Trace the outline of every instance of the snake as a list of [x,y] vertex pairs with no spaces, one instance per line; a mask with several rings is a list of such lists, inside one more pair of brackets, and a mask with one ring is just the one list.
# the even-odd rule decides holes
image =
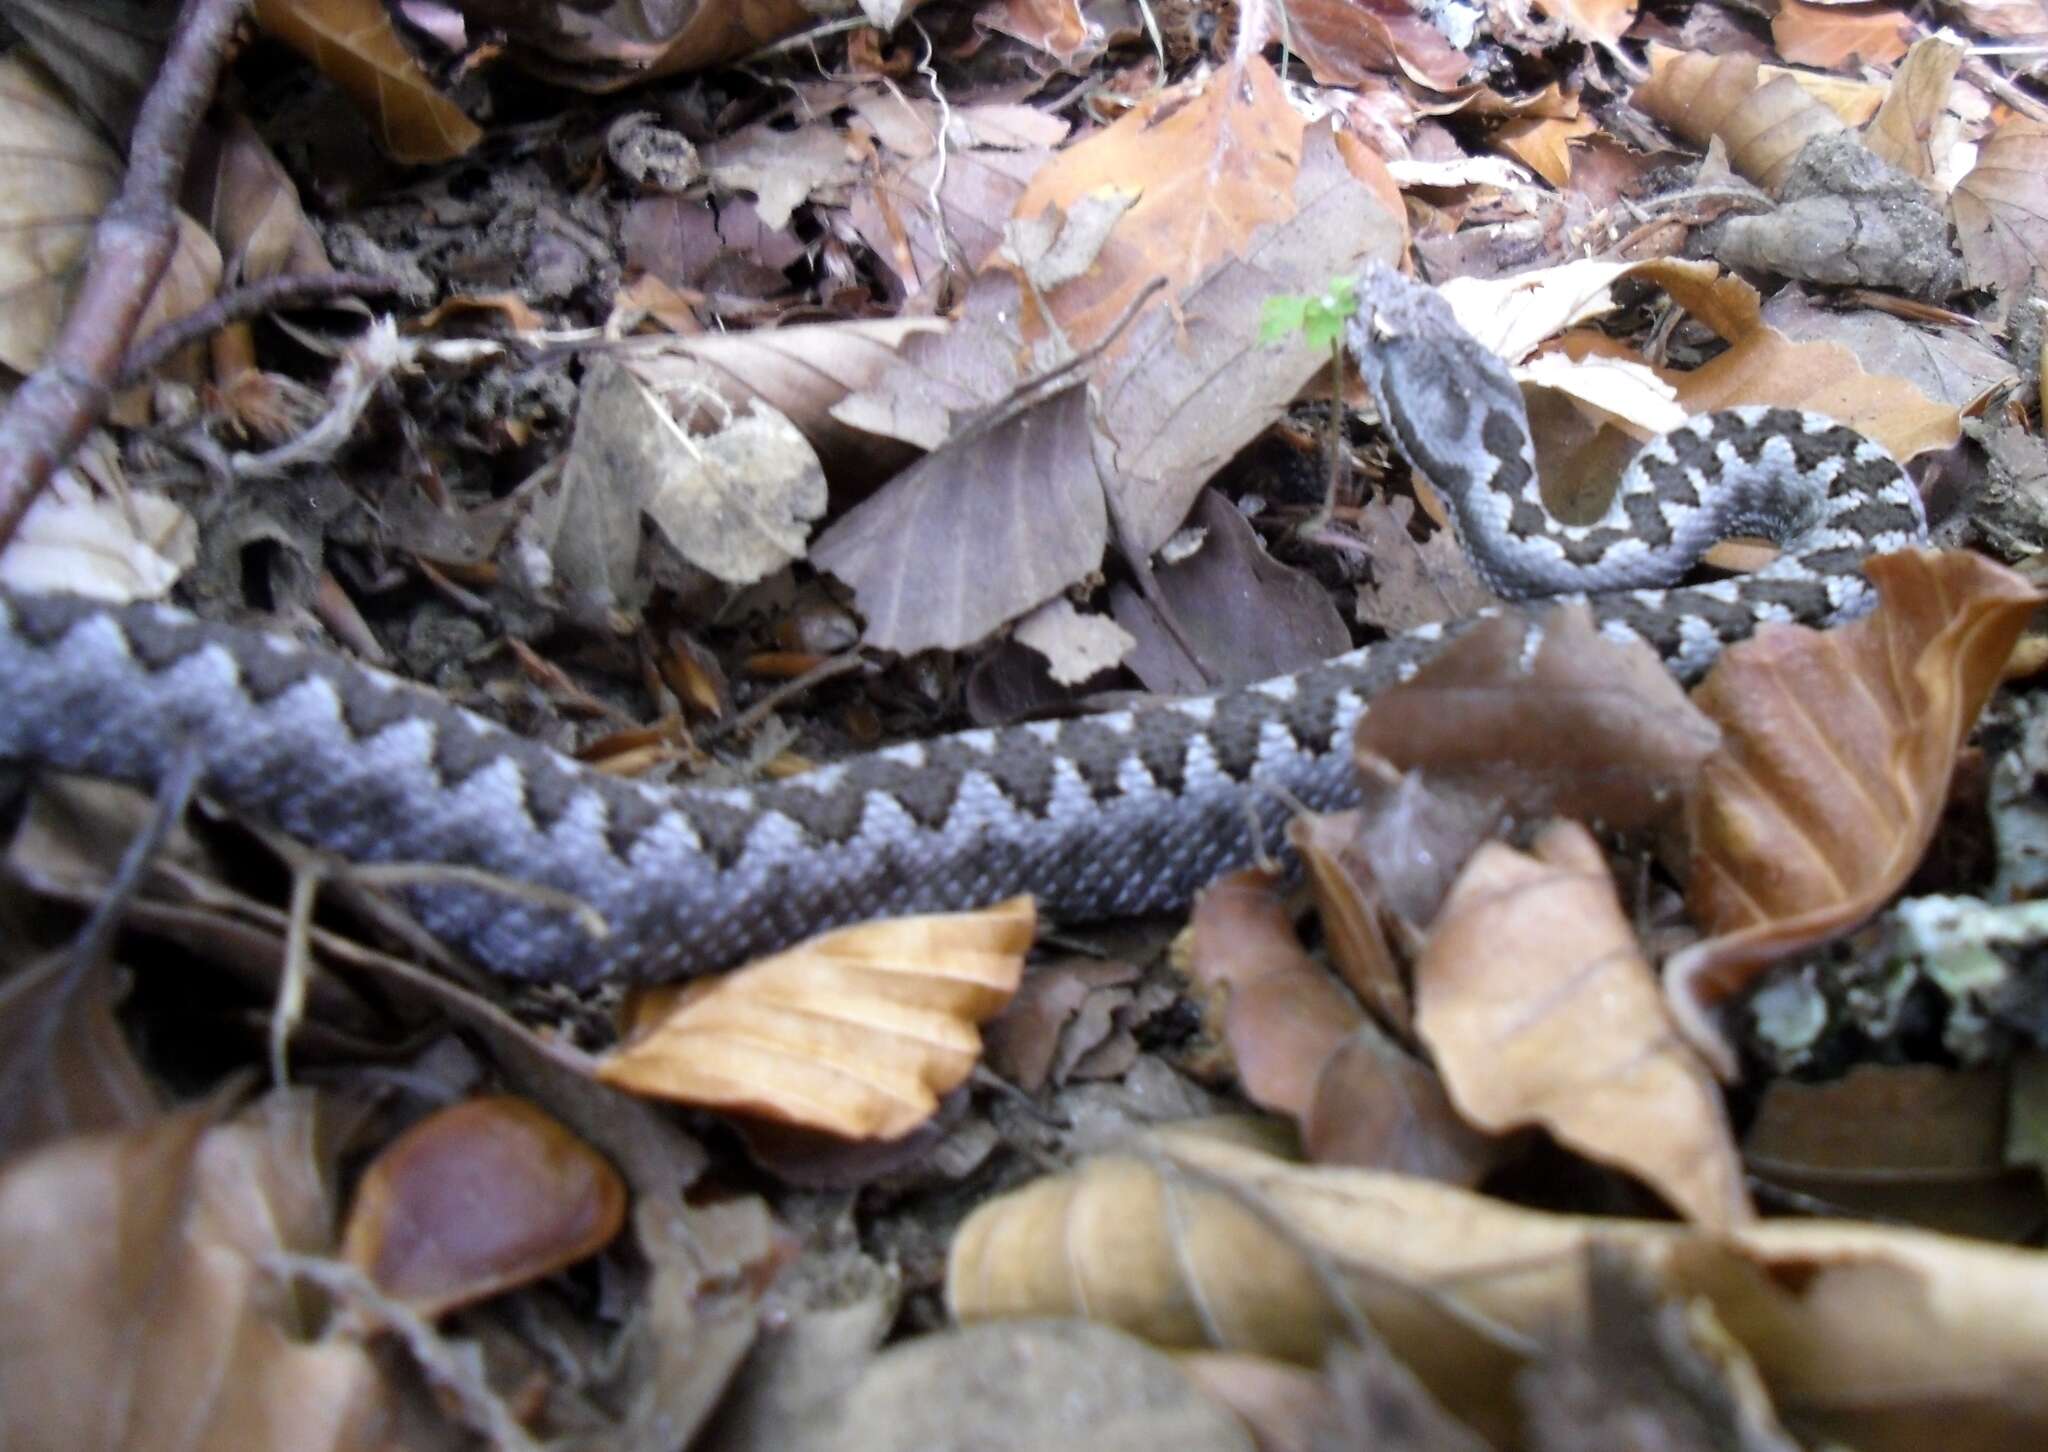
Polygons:
[[[717,971],[836,926],[895,915],[967,909],[1028,892],[1058,921],[1098,920],[1179,909],[1218,874],[1261,857],[1296,804],[1329,811],[1358,800],[1348,743],[1375,695],[1414,675],[1477,617],[1400,632],[1302,670],[1235,689],[1089,716],[972,730],[899,744],[743,788],[662,784],[604,774],[394,677],[285,634],[206,620],[167,604],[0,590],[0,759],[153,786],[193,756],[208,798],[352,862],[456,865],[476,872],[424,878],[401,894],[424,928],[485,967],[515,980],[584,992]],[[1645,641],[1682,680],[1698,676],[1723,647],[1770,621],[1837,622],[1874,604],[1862,559],[1925,541],[1920,493],[1883,446],[1819,413],[1753,405],[1698,415],[1640,448],[1599,520],[1570,525],[1545,508],[1523,397],[1506,363],[1464,330],[1437,291],[1382,266],[1363,277],[1345,336],[1395,451],[1445,499],[1461,544],[1506,611],[1531,613],[1554,597],[1583,599],[1605,636]],[[1770,566],[1747,576],[1683,583],[1709,544],[1730,534],[1759,534],[1781,546]],[[552,888],[596,910],[603,932],[549,895],[501,891],[478,874]]]

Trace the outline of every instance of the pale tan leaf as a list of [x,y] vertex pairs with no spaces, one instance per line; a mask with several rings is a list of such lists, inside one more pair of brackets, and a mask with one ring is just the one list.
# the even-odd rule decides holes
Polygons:
[[635,1015],[637,1027],[626,1042],[597,1066],[602,1080],[633,1092],[751,1114],[852,1138],[893,1139],[915,1128],[972,1069],[981,1049],[976,1026],[999,1012],[1015,991],[1036,925],[1032,900],[1020,896],[978,912],[885,920],[828,933],[718,979],[647,997]]
[[97,217],[116,190],[121,172],[121,161],[72,110],[66,98],[18,55],[0,56],[0,130],[8,139],[0,154],[0,362],[22,374],[33,371],[60,324]]
[[325,1202],[306,1172],[309,1123],[302,1107],[275,1100],[257,1106],[240,1125],[208,1128],[214,1112],[206,1105],[126,1131],[67,1139],[13,1162],[0,1175],[0,1437],[8,1446],[167,1452],[259,1448],[314,1452],[385,1447],[390,1413],[378,1373],[362,1345],[347,1337],[318,1338],[297,1320],[298,1304],[265,1263],[278,1252],[317,1250]]
[[367,119],[382,149],[395,160],[407,164],[429,164],[464,155],[483,137],[480,128],[434,87],[395,30],[382,0],[256,0],[255,17],[262,27],[307,58],[350,96]]
[[2001,312],[2016,299],[2030,278],[2048,274],[2048,124],[2014,118],[2001,126],[1982,144],[1975,167],[1957,186],[1951,198],[1951,210],[1971,285],[1996,290]]
[[1701,1297],[1753,1361],[1782,1414],[1867,1452],[1992,1451],[2041,1444],[2048,1425],[2048,1254],[1850,1222],[1772,1222],[1711,1235],[1668,1223],[1548,1215],[1395,1174],[1287,1163],[1256,1150],[1178,1130],[1142,1142],[1139,1154],[1099,1158],[981,1205],[956,1232],[948,1260],[946,1301],[956,1319],[1088,1314],[1167,1346],[1225,1348],[1318,1365],[1351,1324],[1331,1298],[1340,1292],[1449,1410],[1501,1446],[1517,1445],[1513,1377],[1527,1363],[1491,1326],[1536,1339],[1587,1323],[1586,1253],[1595,1243],[1615,1249],[1673,1298]]
[[[1930,182],[1940,174],[1948,152],[1957,139],[1946,117],[1951,86],[1965,53],[1963,45],[1944,36],[1929,36],[1915,43],[1894,75],[1893,83],[1864,140],[1869,149],[1906,175]],[[1886,10],[1869,17],[1878,24],[1898,27],[1901,33],[1910,36],[1910,23],[1904,13]],[[1868,61],[1886,58],[1874,53],[1865,56]]]
[[622,366],[662,396],[677,419],[696,427],[711,400],[738,411],[757,399],[783,414],[810,440],[830,477],[871,480],[893,454],[881,439],[840,422],[833,412],[844,398],[870,386],[893,365],[905,341],[920,334],[946,332],[943,319],[906,317],[839,321],[748,332],[716,333],[674,341],[656,353],[637,348],[618,356]]
[[1642,1178],[1688,1218],[1710,1229],[1742,1225],[1754,1218],[1717,1084],[1678,1039],[1597,844],[1577,823],[1559,822],[1540,834],[1532,858],[1495,842],[1475,853],[1439,916],[1416,969],[1417,1032],[1429,1046],[1454,1101],[1472,1123],[1498,1133],[1529,1124],[1542,1124],[1563,1144]]
[[1878,910],[1916,867],[1940,815],[1956,753],[2004,667],[2013,643],[2043,596],[2020,577],[1974,554],[1909,550],[1868,563],[1882,601],[1873,616],[1828,633],[1777,625],[1725,653],[1693,697],[1723,727],[1723,746],[1705,767],[1687,808],[1693,851],[1687,904],[1710,936],[1666,962],[1666,985],[1681,1023],[1725,1076],[1734,1073],[1732,1055],[1708,1022],[1710,1010],[1777,958],[1845,932]]

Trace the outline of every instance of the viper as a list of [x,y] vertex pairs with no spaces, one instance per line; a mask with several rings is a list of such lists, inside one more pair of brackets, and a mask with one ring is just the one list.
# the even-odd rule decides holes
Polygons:
[[[457,864],[573,894],[603,915],[606,933],[536,898],[447,882],[407,890],[425,927],[496,971],[577,990],[712,970],[837,924],[886,915],[967,907],[1028,891],[1056,918],[1078,920],[1169,909],[1276,839],[1287,801],[1332,809],[1354,800],[1348,738],[1376,693],[1414,673],[1461,625],[1423,627],[1244,689],[1083,718],[962,732],[826,765],[792,779],[742,788],[656,785],[606,776],[373,669],[280,635],[208,622],[163,604],[110,605],[73,596],[0,593],[0,757],[152,785],[193,752],[208,796],[355,861]],[[1682,679],[1702,672],[1722,647],[1768,620],[1836,621],[1864,612],[1875,598],[1858,568],[1865,556],[1922,543],[1926,526],[1917,489],[1883,447],[1817,413],[1748,407],[1698,416],[1640,450],[1598,522],[1567,526],[1544,506],[1522,395],[1503,362],[1466,333],[1436,292],[1382,267],[1364,276],[1346,339],[1395,448],[1442,493],[1477,573],[1510,602],[1583,597],[1605,634],[1647,642]],[[1782,547],[1771,566],[1742,578],[1681,585],[1708,545],[1730,533],[1762,534]]]

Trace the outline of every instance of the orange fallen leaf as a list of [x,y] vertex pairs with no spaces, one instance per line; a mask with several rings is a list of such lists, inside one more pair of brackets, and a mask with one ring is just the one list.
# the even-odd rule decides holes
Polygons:
[[1453,1100],[1471,1123],[1498,1133],[1531,1123],[1545,1125],[1561,1143],[1639,1176],[1693,1221],[1711,1229],[1744,1225],[1754,1217],[1717,1085],[1678,1040],[1596,841],[1577,823],[1557,822],[1538,837],[1533,858],[1494,842],[1475,853],[1444,906],[1416,968],[1417,1030],[1435,1058]]
[[1843,933],[1876,912],[1916,867],[1937,824],[1957,750],[1997,682],[2018,634],[2045,597],[2018,575],[1969,552],[1906,551],[1868,562],[1882,602],[1868,618],[1829,632],[1777,625],[1725,653],[1693,698],[1724,730],[1724,746],[1706,764],[1687,809],[1693,852],[1687,905],[1710,936],[1666,961],[1665,986],[1681,1026],[1725,1077],[1736,1072],[1732,1052],[1709,1021],[1709,1011],[1776,959]]
[[980,911],[885,920],[827,933],[721,978],[644,994],[634,1008],[631,1037],[596,1066],[601,1080],[632,1092],[764,1117],[849,1138],[895,1139],[915,1128],[972,1069],[981,1051],[977,1026],[999,1012],[1016,990],[1035,931],[1035,907],[1030,897],[1016,897]]
[[367,1169],[354,1197],[341,1252],[385,1292],[429,1317],[538,1279],[593,1254],[611,1241],[624,1221],[625,1185],[604,1158],[529,1101],[499,1095],[465,1101],[421,1120],[383,1150]]

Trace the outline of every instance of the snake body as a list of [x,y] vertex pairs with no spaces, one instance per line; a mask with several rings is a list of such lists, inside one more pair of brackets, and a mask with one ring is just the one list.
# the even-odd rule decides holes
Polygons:
[[[1426,627],[1234,692],[1079,719],[965,732],[875,752],[788,780],[741,789],[651,786],[598,773],[384,674],[278,635],[206,622],[174,608],[0,592],[0,756],[151,785],[196,750],[209,796],[352,860],[459,864],[569,892],[598,909],[610,931],[594,938],[570,916],[519,896],[459,884],[412,888],[407,898],[428,929],[499,973],[587,991],[621,979],[664,980],[729,965],[827,927],[884,915],[967,907],[1030,891],[1056,918],[1083,920],[1170,909],[1274,839],[1288,798],[1327,810],[1354,801],[1347,744],[1374,693],[1413,674],[1459,627]],[[1752,407],[1698,417],[1641,450],[1601,522],[1566,527],[1543,509],[1521,396],[1503,364],[1459,329],[1434,293],[1387,273],[1370,276],[1350,341],[1397,448],[1448,497],[1464,544],[1489,582],[1508,596],[1583,594],[1606,634],[1648,641],[1681,676],[1697,675],[1721,647],[1769,619],[1844,619],[1872,603],[1860,560],[1925,539],[1918,492],[1883,448],[1819,415]],[[1784,546],[1772,567],[1743,579],[1669,589],[1711,541],[1731,532],[1762,533]]]

